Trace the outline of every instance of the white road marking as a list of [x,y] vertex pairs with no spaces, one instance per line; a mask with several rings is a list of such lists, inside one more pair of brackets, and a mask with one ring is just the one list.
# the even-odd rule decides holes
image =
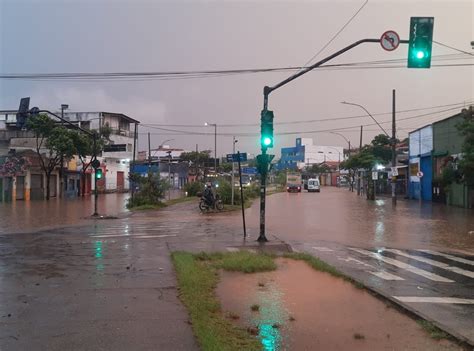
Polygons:
[[429,264],[433,266],[441,268],[452,272],[466,276],[472,278],[474,278],[474,271],[470,271],[459,268],[460,267],[451,266],[445,263],[437,261],[427,258],[419,256],[411,255],[400,250],[394,249],[386,249],[385,251],[391,252],[396,254],[402,256],[422,262]]
[[118,235],[92,235],[89,237],[94,238],[105,238],[120,237],[139,238],[156,238],[169,237],[173,236],[174,237],[178,235],[176,234],[172,234],[156,235],[152,235],[146,236],[140,235],[120,234],[116,234]]
[[447,258],[451,260],[469,265],[473,265],[474,267],[474,261],[447,254],[435,251],[429,250],[417,250],[417,251],[439,256]]
[[433,273],[420,269],[416,267],[397,260],[391,258],[385,257],[377,253],[361,249],[353,248],[349,249],[359,253],[376,259],[395,266],[399,268],[404,269],[410,272],[424,277],[431,280],[439,282],[453,283],[454,281],[443,277]]
[[365,271],[380,278],[386,280],[404,280],[404,279],[395,275],[385,271],[381,271],[377,270],[377,268],[367,263],[358,260],[349,256],[346,259],[337,257],[339,258],[337,259],[347,262],[355,262],[358,264],[362,265],[362,266],[370,268],[370,270]]
[[325,252],[332,252],[335,251],[326,247],[311,247],[314,249],[318,251]]
[[392,297],[402,302],[413,303],[429,303],[452,304],[474,304],[474,299],[468,299],[448,297],[428,297],[406,296],[394,296]]

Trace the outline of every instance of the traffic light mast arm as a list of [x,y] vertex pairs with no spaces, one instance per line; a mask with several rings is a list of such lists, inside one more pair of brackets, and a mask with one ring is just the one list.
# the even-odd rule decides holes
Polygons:
[[75,124],[48,110],[42,110],[35,108],[34,107],[35,110],[31,109],[35,112],[33,113],[47,113],[54,116],[63,122],[93,137],[94,135],[95,134],[91,132],[82,128]]
[[[380,43],[380,39],[362,39],[340,50],[333,54],[302,70],[282,81],[271,87],[267,86],[264,87],[264,110],[268,110],[268,97],[270,93],[292,81],[306,73],[320,66],[338,56],[361,44],[366,43]],[[400,44],[408,44],[410,40],[400,40]]]

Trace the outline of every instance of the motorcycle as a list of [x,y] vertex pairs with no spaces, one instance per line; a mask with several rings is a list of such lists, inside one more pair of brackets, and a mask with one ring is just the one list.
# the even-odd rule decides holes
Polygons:
[[222,211],[224,207],[224,205],[218,194],[217,193],[212,204],[208,202],[208,200],[203,196],[201,196],[201,199],[199,203],[199,209],[203,212],[207,212],[211,209],[217,210],[218,211]]

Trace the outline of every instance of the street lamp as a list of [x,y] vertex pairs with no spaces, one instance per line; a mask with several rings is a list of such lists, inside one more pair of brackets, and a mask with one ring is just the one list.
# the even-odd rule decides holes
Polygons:
[[[233,206],[234,204],[234,182],[235,184],[234,175],[235,172],[234,167],[234,162],[232,162],[232,181],[231,179],[232,185],[231,202]],[[233,137],[233,154],[235,154],[235,145],[238,141],[237,138],[236,140],[234,135]]]
[[214,161],[214,169],[216,177],[217,175],[217,124],[213,123],[209,123],[205,122],[205,126],[214,126],[214,137],[215,141],[214,156],[215,154]]
[[350,157],[351,149],[351,145],[350,140],[346,138],[343,134],[336,132],[329,132],[329,133],[337,135],[342,137],[348,144],[348,151]]
[[359,104],[344,101],[340,103],[343,104],[357,106],[364,110],[373,120],[387,136],[390,138],[390,136],[385,130],[367,109],[363,106]]

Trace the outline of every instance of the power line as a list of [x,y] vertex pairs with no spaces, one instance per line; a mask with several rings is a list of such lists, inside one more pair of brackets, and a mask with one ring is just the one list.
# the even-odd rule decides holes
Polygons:
[[[58,73],[0,74],[0,79],[51,80],[68,80],[79,81],[84,80],[88,81],[101,80],[168,80],[189,79],[218,77],[230,75],[281,72],[299,70],[305,67],[299,67],[292,66],[288,67],[265,68],[247,69],[213,70],[197,71],[141,72],[77,73]],[[352,62],[337,64],[330,64],[319,66],[316,70],[366,69],[373,68],[405,68],[404,65],[381,66],[384,64],[404,62],[406,59],[400,58],[396,59],[356,62]],[[468,58],[458,57],[460,58],[446,57],[456,55],[441,55],[437,56],[433,56],[433,61],[438,60],[463,60]],[[460,63],[462,64],[451,64],[431,65],[434,67],[472,66],[473,64]],[[466,52],[465,54],[473,55]]]
[[[274,125],[286,125],[297,124],[314,123],[330,121],[353,119],[364,118],[369,117],[365,114],[363,115],[358,115],[342,117],[336,117],[320,119],[305,120],[301,120],[284,122],[275,122]],[[453,109],[457,109],[467,103],[470,103],[471,100],[461,102],[434,106],[418,108],[402,110],[397,111],[397,113],[404,113],[411,112],[420,111],[453,106]],[[144,126],[171,127],[178,127],[201,128],[205,128],[205,126],[201,124],[166,124],[148,123],[144,124],[140,124]],[[225,127],[250,127],[259,126],[259,123],[240,123],[238,124],[219,124],[219,128]],[[374,116],[391,115],[392,112],[385,112],[379,113],[371,114]]]
[[368,0],[366,0],[363,4],[355,13],[336,33],[317,53],[313,56],[312,56],[310,60],[303,65],[305,67],[309,64],[326,48],[335,40],[338,36],[352,21],[362,10],[366,5],[368,2]]
[[437,41],[433,40],[433,42],[441,46],[457,51],[467,55],[474,56],[474,54],[460,49],[454,47],[443,43],[441,43]]

